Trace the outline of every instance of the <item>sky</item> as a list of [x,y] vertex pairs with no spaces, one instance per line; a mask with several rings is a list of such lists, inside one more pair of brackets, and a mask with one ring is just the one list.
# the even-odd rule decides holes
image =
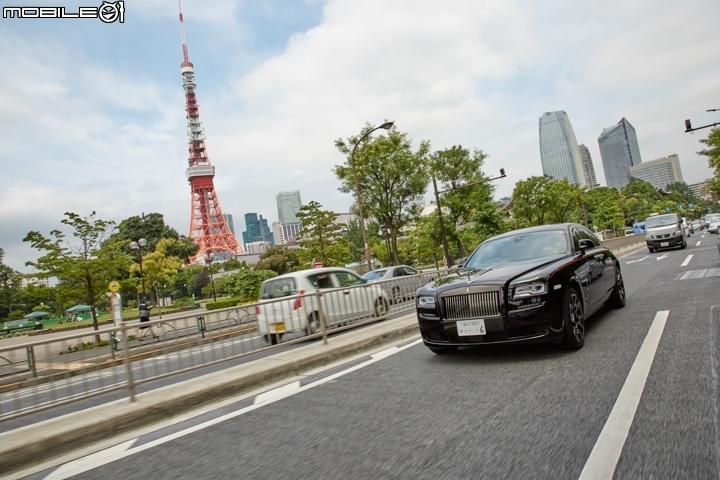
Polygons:
[[[720,107],[720,3],[715,0],[608,0],[601,2],[574,2],[567,0],[393,0],[184,0],[182,5],[190,60],[194,65],[198,99],[209,158],[216,169],[215,185],[223,211],[233,215],[236,233],[241,239],[244,213],[254,212],[277,221],[276,193],[299,189],[304,204],[315,200],[331,211],[348,212],[353,202],[331,170],[345,161],[333,141],[358,134],[366,122],[376,126],[389,119],[418,146],[421,140],[429,140],[433,151],[459,145],[488,153],[483,172],[495,177],[503,167],[508,177],[495,182],[497,198],[510,196],[516,182],[541,173],[537,120],[546,111],[566,110],[577,138],[589,148],[599,183],[606,184],[596,137],[625,116],[636,129],[643,162],[678,153],[685,182],[692,184],[712,177],[706,158],[696,154],[709,129],[684,134],[684,119],[698,126],[720,121],[720,112],[705,112]],[[26,273],[25,262],[39,256],[23,239],[31,229],[49,235],[68,211],[117,221],[142,213],[161,212],[168,224],[187,236],[190,222],[190,188],[184,175],[188,157],[184,94],[180,69],[182,52],[176,0],[125,0],[124,23],[105,24],[98,19],[0,19],[0,247],[6,251],[5,264]],[[62,6],[71,14],[81,6],[100,6],[101,0],[0,0],[0,6]]]

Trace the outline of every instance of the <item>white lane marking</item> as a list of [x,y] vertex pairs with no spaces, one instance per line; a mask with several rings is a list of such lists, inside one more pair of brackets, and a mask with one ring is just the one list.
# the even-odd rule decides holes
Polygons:
[[701,237],[701,238],[705,238],[705,237],[704,233]]
[[376,353],[371,355],[371,358],[376,359],[380,359],[388,357],[396,353],[397,353],[397,347],[393,347]]
[[647,256],[646,256],[636,260],[626,262],[628,263],[628,264],[641,262],[642,261],[649,257]]
[[579,480],[589,480],[612,479],[634,417],[668,317],[670,311],[658,311],[633,364],[620,393],[601,433],[580,475]]
[[67,463],[62,465],[57,469],[44,478],[47,480],[58,480],[68,478],[106,463],[105,459],[124,452],[128,450],[137,439],[137,438],[125,442]]
[[[125,451],[115,451],[102,457],[102,460],[87,466],[75,468],[72,475],[76,475],[81,473],[135,454],[206,428],[271,404],[281,399],[281,397],[268,399],[263,403],[257,403],[239,410],[188,428],[167,436]],[[324,384],[345,375],[380,361],[383,358],[372,358],[367,361],[323,378],[294,390],[294,395]],[[388,349],[393,354],[422,343],[422,339],[420,338],[415,341],[401,347],[392,347]],[[92,455],[99,455],[112,449],[107,449]],[[68,476],[52,477],[54,479],[64,479]],[[382,357],[386,358],[391,355],[386,355]],[[137,438],[130,441],[135,442]]]
[[297,393],[300,388],[300,382],[296,381],[272,390],[265,392],[256,396],[254,403],[255,405],[277,401],[277,400],[291,396]]
[[682,266],[687,266],[690,262],[693,256],[693,254],[691,254],[687,256],[687,257],[681,265]]
[[656,260],[660,260],[668,257],[668,254],[667,253],[661,256],[657,257],[656,256]]
[[696,244],[696,246],[700,246],[702,242],[700,241],[699,240]]

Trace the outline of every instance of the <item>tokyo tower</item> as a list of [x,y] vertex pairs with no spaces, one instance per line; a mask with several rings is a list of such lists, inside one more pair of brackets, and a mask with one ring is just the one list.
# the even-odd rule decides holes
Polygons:
[[180,65],[186,99],[187,131],[189,142],[189,155],[186,176],[191,188],[191,217],[189,238],[200,247],[195,257],[191,259],[191,263],[207,263],[216,260],[228,260],[238,254],[246,254],[229,228],[222,213],[218,197],[214,187],[215,167],[211,165],[206,151],[204,130],[200,118],[195,89],[193,64],[189,60],[180,1],[178,1],[183,53],[184,62]]

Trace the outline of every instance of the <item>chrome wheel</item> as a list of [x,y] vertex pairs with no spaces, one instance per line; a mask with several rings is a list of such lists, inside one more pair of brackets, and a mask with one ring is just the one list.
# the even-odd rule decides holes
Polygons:
[[400,288],[396,286],[396,287],[393,288],[392,293],[392,298],[393,304],[397,304],[402,302],[403,299],[401,293]]
[[563,326],[564,334],[561,343],[564,348],[576,350],[582,348],[584,343],[585,327],[584,311],[581,297],[578,292],[574,287],[568,287],[565,297],[565,305],[563,313]]
[[375,312],[374,312],[376,317],[381,317],[386,315],[387,313],[387,303],[384,299],[380,298],[378,298],[375,302]]

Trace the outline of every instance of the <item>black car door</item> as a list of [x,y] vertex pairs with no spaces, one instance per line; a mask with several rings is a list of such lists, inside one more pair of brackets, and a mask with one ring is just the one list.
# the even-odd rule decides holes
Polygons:
[[[572,227],[573,246],[579,260],[575,270],[576,275],[580,280],[583,290],[582,294],[585,301],[586,312],[593,311],[596,309],[597,305],[603,298],[605,286],[604,263],[603,264],[604,257],[603,248],[598,248],[593,241],[594,236],[584,228],[579,227]],[[587,248],[583,251],[580,247],[580,239],[590,241],[593,247]]]

